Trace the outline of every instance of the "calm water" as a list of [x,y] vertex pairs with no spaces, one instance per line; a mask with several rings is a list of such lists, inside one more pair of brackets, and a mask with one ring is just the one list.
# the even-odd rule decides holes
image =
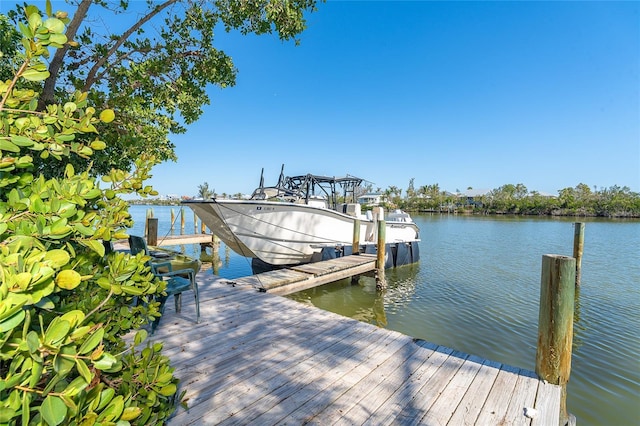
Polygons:
[[[414,217],[421,229],[421,262],[387,271],[388,290],[376,293],[374,279],[363,277],[356,286],[346,280],[293,295],[293,299],[406,334],[504,363],[534,370],[539,302],[541,259],[543,254],[572,255],[575,219],[422,215]],[[568,388],[568,410],[577,417],[579,425],[635,425],[640,424],[640,246],[640,222],[578,219],[586,223],[582,278],[582,286],[577,294],[571,379]],[[226,250],[223,244],[215,268],[219,276],[233,278],[251,273],[250,262]],[[170,208],[154,206],[154,215],[159,218],[160,234],[169,234]],[[131,212],[137,220],[133,233],[142,234],[143,221],[147,207],[132,206]],[[193,213],[186,209],[186,233],[193,233]],[[198,255],[200,247],[184,247],[187,252]]]

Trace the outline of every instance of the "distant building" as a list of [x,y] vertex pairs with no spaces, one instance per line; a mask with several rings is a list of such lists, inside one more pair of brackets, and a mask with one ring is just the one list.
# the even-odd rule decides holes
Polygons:
[[383,194],[373,193],[369,193],[367,194],[361,195],[357,200],[359,204],[375,206],[379,205],[382,202]]
[[469,189],[463,192],[458,193],[458,198],[465,201],[462,204],[470,206],[482,206],[482,197],[487,195],[492,191],[487,189]]

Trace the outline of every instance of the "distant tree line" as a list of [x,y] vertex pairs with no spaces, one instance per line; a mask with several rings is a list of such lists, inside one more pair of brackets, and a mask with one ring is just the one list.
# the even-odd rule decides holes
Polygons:
[[[524,184],[507,184],[482,194],[471,196],[471,187],[464,193],[457,190],[453,193],[441,189],[437,183],[415,187],[412,178],[403,196],[403,189],[396,186],[390,186],[386,189],[379,188],[375,189],[369,184],[362,192],[375,192],[383,195],[385,209],[401,209],[413,212],[463,212],[477,214],[510,214],[533,215],[613,217],[640,218],[640,193],[631,191],[627,186],[622,187],[615,185],[608,188],[592,188],[583,183],[560,190],[557,196],[544,194],[534,191],[529,191]],[[231,195],[226,193],[218,194],[206,183],[198,186],[197,198],[208,199],[212,197],[242,199],[241,193]],[[141,200],[131,200],[130,204],[179,205],[181,200],[173,199],[147,199]],[[186,200],[192,197],[181,197]]]
[[524,184],[507,184],[481,195],[466,196],[458,191],[454,193],[441,190],[437,184],[426,185],[415,188],[413,179],[411,179],[404,197],[399,187],[391,186],[383,192],[386,208],[400,208],[404,210],[417,212],[436,211],[463,211],[471,213],[488,214],[556,215],[561,216],[634,217],[640,217],[640,193],[631,191],[627,186],[621,187],[616,185],[606,188],[590,187],[583,183],[560,190],[557,196],[551,196],[528,190]]

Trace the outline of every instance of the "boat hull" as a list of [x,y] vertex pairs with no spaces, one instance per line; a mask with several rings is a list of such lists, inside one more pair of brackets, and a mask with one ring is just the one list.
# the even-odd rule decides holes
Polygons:
[[[207,226],[215,234],[234,251],[243,256],[256,258],[273,265],[283,265],[305,263],[312,261],[313,256],[324,248],[333,245],[352,245],[353,239],[355,217],[328,209],[301,204],[253,200],[220,200],[218,201],[191,201],[185,202]],[[388,222],[385,231],[386,242],[414,241],[418,239],[418,227],[411,222]],[[377,223],[372,220],[360,219],[360,245],[377,240]]]

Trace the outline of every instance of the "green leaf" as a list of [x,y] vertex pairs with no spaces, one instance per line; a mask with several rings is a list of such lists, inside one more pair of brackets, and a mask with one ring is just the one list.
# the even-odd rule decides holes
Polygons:
[[103,421],[114,421],[117,419],[119,419],[124,409],[124,399],[122,395],[117,395],[111,402],[103,411],[97,419]]
[[83,390],[89,385],[82,376],[78,376],[64,389],[63,394],[67,396],[72,397],[76,395]]
[[38,351],[40,344],[39,338],[37,333],[33,330],[28,332],[26,340],[29,351],[32,355]]
[[[22,399],[22,416],[21,421],[23,425],[28,425],[30,421],[30,417],[31,413],[30,412],[29,407],[31,400],[31,395],[27,392],[23,392]],[[35,385],[29,385],[32,387]]]
[[0,150],[4,151],[15,152],[20,152],[20,148],[17,145],[12,142],[2,138],[0,138]]
[[35,388],[38,383],[39,382],[42,375],[43,365],[41,362],[36,362],[32,365],[31,370],[31,377],[29,383],[29,387],[34,388]]
[[[100,242],[95,240],[81,240],[80,243],[85,246],[89,248],[95,252],[102,258],[105,254],[105,249],[104,245]],[[78,229],[77,225],[75,229]]]
[[70,346],[65,346],[54,358],[54,371],[61,377],[65,377],[72,369],[75,364],[74,360],[75,354],[74,347]]
[[93,376],[86,364],[82,359],[78,358],[75,359],[78,371],[82,377],[87,383],[91,383]]
[[143,289],[138,287],[127,285],[120,286],[123,293],[128,295],[137,296],[141,295],[145,292],[144,291]]
[[11,135],[11,140],[15,145],[25,147],[29,147],[33,145],[34,141],[31,139],[27,137],[18,135]]
[[48,297],[43,297],[40,301],[36,303],[36,306],[40,308],[40,309],[51,310],[55,308],[55,305],[53,301]]
[[79,310],[76,309],[65,313],[65,314],[60,317],[61,320],[64,320],[69,322],[72,328],[81,323],[85,318],[85,314],[83,311]]
[[34,30],[38,28],[42,23],[42,19],[37,9],[33,10],[33,8],[31,11],[27,10],[29,26]]
[[82,355],[86,354],[90,352],[101,343],[104,335],[104,329],[100,328],[88,338],[84,341],[79,350],[78,353]]
[[52,426],[56,426],[62,423],[66,416],[67,412],[67,408],[62,399],[56,396],[48,395],[43,402],[39,410],[42,417],[48,425]]
[[52,43],[59,44],[59,45],[63,45],[67,42],[67,38],[65,34],[61,34],[53,33],[55,34],[51,34],[49,38],[51,44]]
[[93,199],[98,197],[102,195],[102,191],[101,190],[97,188],[93,188],[85,193],[84,195],[83,193],[83,198],[88,200],[89,199]]
[[93,150],[89,147],[88,146],[84,146],[78,150],[78,154],[86,156],[90,156],[93,154]]
[[104,390],[103,390],[100,395],[100,401],[98,405],[95,409],[95,411],[100,411],[112,400],[115,395],[115,392],[113,388],[108,388]]
[[106,148],[106,143],[100,140],[95,140],[90,143],[90,147],[95,150],[102,150]]
[[160,394],[164,396],[170,396],[176,393],[177,389],[176,385],[174,384],[168,384],[170,385],[163,386],[159,391]]
[[147,330],[141,329],[137,332],[136,333],[134,339],[134,345],[136,345],[136,346],[143,342],[148,336]]
[[27,69],[21,76],[25,79],[29,81],[42,81],[48,78],[50,74],[49,71],[39,71],[31,69]]
[[87,326],[78,327],[72,332],[70,336],[72,340],[79,340],[85,336],[91,329],[92,327],[87,325]]
[[124,410],[121,417],[121,420],[127,421],[132,420],[136,418],[141,414],[142,410],[138,407],[128,407],[124,409]]
[[113,121],[115,117],[115,112],[111,109],[106,109],[100,112],[100,120],[104,123],[109,123]]
[[65,27],[64,23],[60,20],[56,18],[49,18],[44,21],[44,26],[52,32],[57,33],[63,33],[65,29]]
[[80,284],[81,280],[81,275],[74,270],[68,269],[70,270],[64,270],[59,272],[56,277],[55,281],[57,286],[67,290],[71,290],[75,288]]
[[66,337],[70,330],[70,322],[63,320],[58,319],[60,318],[55,318],[50,324],[45,333],[44,342],[46,344],[54,345],[62,341]]
[[19,22],[19,28],[21,33],[26,37],[30,39],[31,38],[33,38],[33,33],[31,29],[26,25],[22,22]]
[[[94,229],[90,227],[88,227],[79,222],[78,222],[73,225],[76,230],[76,231],[85,236],[92,236],[94,233]],[[81,243],[86,246],[90,246],[87,244],[85,244],[89,241],[81,242]]]
[[50,250],[45,254],[44,260],[49,262],[49,265],[54,268],[59,268],[68,264],[70,260],[70,256],[68,252],[64,250],[60,249],[56,249]]
[[94,362],[93,364],[97,369],[102,370],[107,370],[111,368],[117,361],[115,357],[112,355],[108,353],[104,353],[102,357]]
[[11,330],[21,324],[25,317],[25,312],[22,310],[20,310],[13,315],[5,319],[0,322],[0,333],[4,333]]

